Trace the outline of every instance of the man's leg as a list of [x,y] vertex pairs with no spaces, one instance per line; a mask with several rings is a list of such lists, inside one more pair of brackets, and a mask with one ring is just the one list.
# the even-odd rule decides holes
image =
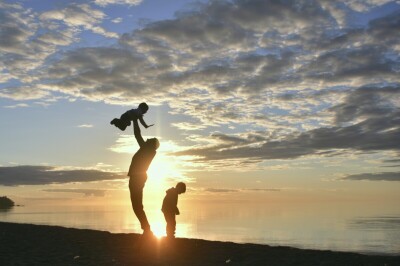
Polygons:
[[150,226],[143,208],[143,193],[144,183],[142,182],[133,181],[133,182],[130,181],[129,187],[132,206],[134,212],[140,222],[142,230],[143,229],[146,233],[146,231],[150,231]]

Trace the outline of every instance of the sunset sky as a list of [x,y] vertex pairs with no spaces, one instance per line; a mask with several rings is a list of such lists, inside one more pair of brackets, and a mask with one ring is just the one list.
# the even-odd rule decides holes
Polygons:
[[0,194],[25,202],[31,200],[114,200],[129,203],[126,174],[132,155],[139,148],[133,136],[132,127],[123,132],[110,125],[110,120],[146,101],[150,108],[144,119],[155,127],[141,130],[144,138],[158,137],[161,145],[150,169],[145,191],[146,197],[163,196],[165,190],[180,181],[187,181],[189,200],[400,200],[400,2],[387,0],[227,1],[154,0],[32,1],[0,1]]

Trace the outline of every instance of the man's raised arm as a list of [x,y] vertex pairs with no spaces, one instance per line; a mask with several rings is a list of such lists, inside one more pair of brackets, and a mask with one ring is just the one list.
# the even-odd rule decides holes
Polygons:
[[140,147],[142,147],[145,143],[145,142],[141,134],[141,131],[137,120],[133,120],[134,131],[134,135]]

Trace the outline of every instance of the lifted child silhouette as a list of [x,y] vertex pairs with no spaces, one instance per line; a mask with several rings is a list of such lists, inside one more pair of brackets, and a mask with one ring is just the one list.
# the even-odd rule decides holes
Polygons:
[[176,222],[176,215],[180,214],[179,210],[177,206],[178,200],[178,195],[186,192],[186,184],[182,182],[179,182],[176,186],[171,188],[166,191],[166,195],[163,201],[162,208],[167,225],[166,226],[167,237],[170,238],[175,238]]
[[154,125],[155,124],[149,125],[147,125],[143,119],[143,115],[147,112],[149,108],[147,104],[143,102],[144,103],[140,103],[137,109],[132,109],[128,111],[121,115],[119,119],[118,118],[114,118],[110,123],[110,124],[114,125],[123,131],[129,126],[131,125],[131,121],[139,120],[142,125],[146,128],[147,128]]

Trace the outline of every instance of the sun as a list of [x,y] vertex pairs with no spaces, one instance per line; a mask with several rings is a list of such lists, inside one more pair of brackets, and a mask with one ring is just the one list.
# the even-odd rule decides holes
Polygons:
[[160,221],[155,222],[157,223],[152,222],[151,229],[153,233],[156,238],[160,239],[164,236],[166,235],[166,225],[165,221],[160,220]]
[[182,169],[177,165],[175,158],[171,158],[162,153],[156,155],[147,172],[148,178],[146,183],[146,187],[150,189],[150,187],[152,192],[160,194],[161,195],[156,197],[158,198],[165,195],[165,190],[171,187],[176,185],[176,183],[185,180]]
[[161,204],[166,190],[173,186],[175,186],[177,182],[185,181],[185,177],[182,170],[179,166],[178,161],[180,159],[173,156],[169,156],[164,152],[158,152],[157,150],[157,154],[154,158],[147,172],[148,178],[145,187],[145,196],[144,196],[147,200],[147,202],[151,202],[157,204]]
[[[180,147],[172,141],[165,141],[159,138],[161,143],[160,147],[157,151],[156,155],[151,163],[147,172],[148,176],[148,182],[154,181],[159,184],[166,181],[170,180],[182,181],[184,177],[182,166],[185,165],[180,157],[171,155],[170,153],[178,151],[183,148]],[[131,144],[136,142],[134,136],[126,134],[121,134],[115,144],[109,149],[118,153],[122,153],[133,154],[137,151],[137,147]],[[154,136],[146,136],[145,139],[151,138]]]
[[181,181],[184,177],[182,169],[178,165],[178,161],[176,157],[172,156],[167,156],[165,152],[157,152],[157,154],[154,158],[147,172],[148,179],[147,181],[156,187],[168,185],[173,185],[174,179],[176,182]]

